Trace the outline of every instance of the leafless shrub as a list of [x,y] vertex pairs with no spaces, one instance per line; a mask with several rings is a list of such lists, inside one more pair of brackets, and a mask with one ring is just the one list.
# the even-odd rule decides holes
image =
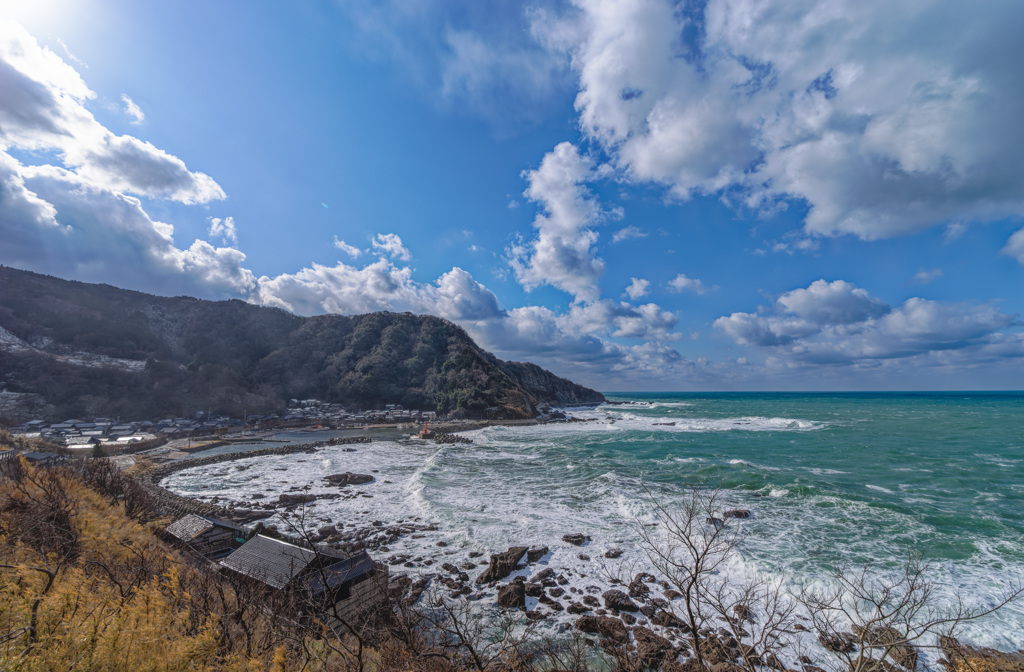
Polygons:
[[1009,584],[991,606],[969,609],[960,595],[954,596],[952,605],[942,605],[935,586],[928,577],[929,565],[916,555],[911,557],[897,570],[886,571],[872,565],[834,571],[828,584],[804,588],[797,597],[809,613],[820,642],[829,655],[826,665],[837,672],[876,672],[893,669],[895,665],[911,671],[918,666],[918,648],[935,646],[929,639],[952,635],[963,625],[992,613],[1024,595],[1024,586],[1019,579]]

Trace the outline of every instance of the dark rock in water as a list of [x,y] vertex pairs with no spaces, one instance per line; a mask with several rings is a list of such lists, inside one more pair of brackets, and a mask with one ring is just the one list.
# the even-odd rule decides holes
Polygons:
[[587,615],[579,618],[575,624],[575,628],[582,632],[593,634],[598,634],[615,642],[622,643],[628,642],[629,638],[629,633],[622,622],[615,618],[603,616],[591,616]]
[[560,597],[565,593],[564,589],[560,587],[553,587],[548,590],[548,593],[550,596],[555,598]]
[[402,603],[406,606],[411,606],[417,602],[428,585],[429,579],[425,578],[421,578],[412,582],[408,595]]
[[636,622],[636,618],[632,614],[628,613],[620,613],[620,619],[627,625],[634,625]]
[[571,602],[566,609],[567,612],[571,614],[581,614],[591,610],[588,607],[578,602]]
[[525,608],[525,598],[526,596],[524,584],[521,577],[514,581],[503,586],[499,589],[497,601],[499,606],[507,608]]
[[365,474],[357,474],[348,472],[329,475],[323,478],[328,484],[340,487],[369,483],[375,480],[373,476]]
[[527,551],[527,562],[534,563],[538,561],[550,552],[548,546],[532,546]]
[[525,614],[526,618],[532,621],[536,621],[545,619],[547,617],[544,613],[537,611],[526,611]]
[[821,644],[826,650],[837,653],[850,653],[856,650],[855,638],[852,634],[844,632],[832,633],[819,633],[818,639]]
[[635,642],[637,656],[643,666],[656,669],[666,658],[670,658],[673,648],[671,642],[643,626],[636,626],[632,631]]
[[591,607],[599,607],[600,603],[598,599],[592,595],[587,595],[582,598],[583,603]]
[[299,505],[315,501],[318,497],[313,494],[286,494],[288,493],[279,495],[278,502],[278,506],[292,506]]
[[575,533],[573,534],[567,534],[562,537],[563,541],[577,546],[581,546],[592,539],[590,537],[581,533]]
[[854,624],[851,628],[854,634],[859,637],[865,645],[888,649],[887,654],[895,663],[909,670],[915,670],[917,666],[918,652],[916,648],[905,641],[905,637],[892,627],[874,626],[867,628]]
[[636,598],[645,598],[649,593],[649,587],[637,577],[630,583],[628,591],[629,597]]
[[583,561],[588,561],[591,559],[589,555],[584,554],[580,553],[582,554],[578,554],[577,558]]
[[548,607],[554,611],[559,612],[563,611],[564,609],[563,605],[559,601],[552,600],[546,603]]
[[623,554],[623,550],[618,548],[613,548],[607,550],[604,555],[606,558],[613,559],[617,559]]
[[602,597],[607,608],[620,611],[635,612],[639,610],[638,606],[631,600],[627,594],[620,590],[614,589],[602,593]]
[[745,519],[750,517],[750,511],[745,509],[735,509],[723,512],[723,518],[726,519],[730,518]]
[[709,525],[714,526],[716,530],[721,529],[724,525],[724,521],[716,517],[708,517],[705,522]]
[[670,612],[663,610],[659,610],[655,616],[651,621],[654,625],[670,628],[676,628],[680,630],[684,633],[689,633],[691,629],[688,624]]
[[754,622],[753,615],[748,605],[738,604],[733,607],[733,613],[738,620],[743,621]]
[[683,597],[681,593],[673,589],[669,589],[664,592],[665,597],[670,600],[673,600],[679,597]]
[[506,552],[492,555],[487,569],[476,580],[477,584],[487,583],[500,580],[505,578],[515,570],[520,560],[527,551],[527,547],[520,547],[510,547]]
[[408,592],[412,584],[412,579],[404,575],[400,575],[391,577],[388,588],[388,595],[394,600],[401,600]]
[[525,584],[525,591],[526,595],[531,597],[538,598],[544,595],[544,587],[539,583],[531,582]]
[[1024,668],[1024,651],[1010,652],[1001,652],[991,648],[975,647],[963,644],[953,637],[941,636],[939,642],[944,658],[943,663],[950,672],[958,670],[971,669],[976,670],[981,669],[996,672],[1021,672]]

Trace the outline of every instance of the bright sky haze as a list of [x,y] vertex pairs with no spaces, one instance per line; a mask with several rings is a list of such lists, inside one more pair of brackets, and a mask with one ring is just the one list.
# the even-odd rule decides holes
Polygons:
[[410,311],[450,318],[501,358],[530,361],[602,390],[813,390],[1022,389],[1024,383],[1024,97],[1024,4],[1016,1],[605,0],[516,2],[467,0],[140,3],[123,0],[0,0],[0,264],[165,295],[237,298],[302,314]]

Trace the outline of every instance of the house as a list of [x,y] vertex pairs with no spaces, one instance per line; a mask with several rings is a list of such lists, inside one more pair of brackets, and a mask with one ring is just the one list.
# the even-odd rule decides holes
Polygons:
[[387,581],[387,566],[373,561],[364,550],[351,555],[333,550],[312,550],[258,534],[220,563],[222,567],[277,590],[291,590],[316,604],[317,617],[331,628],[350,624],[385,601]]
[[195,550],[211,560],[217,560],[229,555],[245,542],[245,529],[234,523],[196,514],[189,514],[174,522],[166,528],[166,532],[183,544]]
[[62,457],[54,453],[48,452],[29,451],[21,454],[22,457],[31,464],[37,466],[50,466],[63,461]]

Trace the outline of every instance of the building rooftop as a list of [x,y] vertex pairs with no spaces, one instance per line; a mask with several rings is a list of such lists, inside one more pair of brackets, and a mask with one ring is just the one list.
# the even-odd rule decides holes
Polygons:
[[190,541],[215,526],[220,526],[240,532],[244,532],[244,528],[236,524],[210,517],[193,514],[189,514],[167,526],[166,531],[177,539],[184,541]]
[[[318,555],[326,568],[329,588],[358,575],[352,572],[364,566],[363,556],[372,570],[372,562],[365,552],[349,557],[334,551],[315,551],[257,534],[219,564],[225,567],[279,589],[286,587],[317,560]],[[322,592],[323,588],[318,580],[315,585],[310,581],[314,592]]]

